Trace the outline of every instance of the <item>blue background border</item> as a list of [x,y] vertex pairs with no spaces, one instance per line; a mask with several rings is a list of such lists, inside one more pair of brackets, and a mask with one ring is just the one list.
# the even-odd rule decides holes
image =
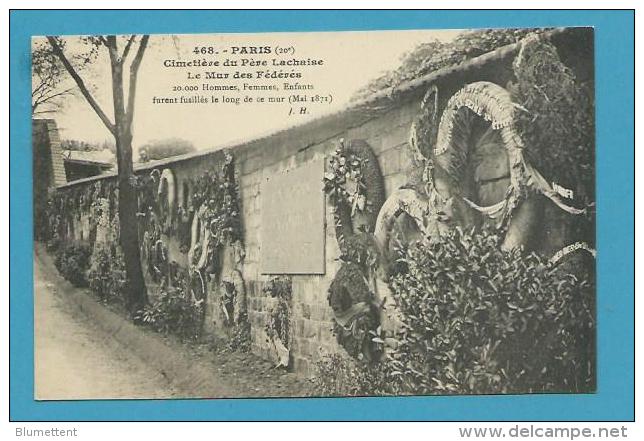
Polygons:
[[[12,11],[10,15],[10,230],[10,356],[10,419],[14,421],[37,420],[421,420],[634,420],[634,55],[634,11],[210,11]],[[30,98],[30,36],[37,35],[119,33],[186,33],[363,30],[496,27],[531,27],[536,26],[595,26],[596,60],[597,170],[598,300],[598,393],[591,395],[562,395],[316,399],[283,399],[37,402],[33,400],[32,198]]]

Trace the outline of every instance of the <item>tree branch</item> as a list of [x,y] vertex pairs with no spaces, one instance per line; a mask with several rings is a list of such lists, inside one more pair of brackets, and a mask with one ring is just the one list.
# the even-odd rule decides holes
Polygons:
[[40,94],[37,98],[32,101],[32,114],[36,113],[36,109],[40,106],[44,104],[54,105],[58,108],[60,108],[60,105],[56,103],[51,103],[49,102],[61,96],[71,94],[72,90],[71,88],[57,93],[53,93],[49,94],[45,93]]
[[109,57],[110,55],[110,60],[113,65],[119,64],[117,48],[116,35],[108,35],[107,38],[103,37],[105,41],[105,45],[108,49]]
[[101,108],[98,103],[91,94],[81,78],[75,70],[64,54],[55,37],[48,36],[47,38],[54,52],[58,57],[67,71],[74,80],[85,98],[107,128],[111,133],[115,134],[115,126]]
[[124,63],[128,55],[132,45],[136,39],[136,35],[132,35],[128,40],[126,44],[123,52],[120,58],[120,63]]
[[112,89],[114,110],[116,129],[119,133],[120,137],[122,133],[121,130],[123,127],[125,113],[123,91],[123,74],[122,76],[123,67],[118,55],[117,39],[115,35],[108,35],[106,38],[106,44],[109,53],[112,76]]
[[146,49],[149,38],[149,35],[144,35],[141,40],[136,54],[130,67],[129,89],[126,116],[128,128],[130,128],[133,120],[136,89],[136,84],[138,72],[142,59]]
[[33,88],[32,93],[32,98],[44,88],[47,86],[48,86],[48,78],[45,78],[44,80],[43,78],[37,87]]
[[51,100],[61,96],[71,94],[71,93],[73,89],[69,88],[60,92],[47,95],[47,94],[44,95],[40,97],[40,104],[45,103]]

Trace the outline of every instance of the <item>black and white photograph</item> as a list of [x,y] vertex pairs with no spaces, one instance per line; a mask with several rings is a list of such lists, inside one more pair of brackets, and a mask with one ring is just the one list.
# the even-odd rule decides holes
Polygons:
[[34,399],[39,400],[407,396],[430,395],[589,394],[597,393],[595,193],[595,37],[592,27],[364,31],[36,36],[31,39],[34,267]]

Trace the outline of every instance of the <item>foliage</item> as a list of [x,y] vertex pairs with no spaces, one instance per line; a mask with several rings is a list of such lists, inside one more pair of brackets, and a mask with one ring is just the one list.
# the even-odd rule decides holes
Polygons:
[[125,265],[122,253],[119,246],[113,245],[101,245],[97,244],[95,247],[90,259],[90,265],[87,277],[90,289],[97,294],[100,299],[107,302],[122,302],[125,298],[125,289],[127,281],[125,270]]
[[273,298],[283,298],[287,300],[291,300],[292,290],[292,281],[290,277],[286,276],[281,276],[279,277],[274,277],[268,281],[266,283],[263,289],[264,293],[271,296]]
[[61,88],[61,84],[65,78],[64,68],[62,64],[54,53],[50,45],[42,41],[34,40],[32,52],[32,115],[52,113],[60,109],[61,105],[61,98],[72,93],[71,88]]
[[243,313],[238,322],[232,329],[231,335],[226,345],[227,349],[231,351],[250,352],[251,346],[251,326],[245,313]]
[[225,153],[224,161],[221,170],[208,171],[193,182],[191,204],[195,211],[204,204],[206,208],[202,220],[207,224],[211,234],[211,246],[215,248],[223,244],[243,240],[237,185],[235,179],[233,159],[232,155]]
[[102,151],[108,150],[113,153],[117,152],[116,151],[116,147],[114,141],[106,140],[101,143],[82,141],[84,140],[68,139],[62,139],[61,142],[61,148],[64,150],[77,151],[83,151],[88,152],[97,151],[101,152]]
[[76,286],[82,287],[87,285],[86,272],[89,266],[89,260],[91,252],[91,248],[87,245],[75,243],[66,243],[59,246],[56,252],[55,259],[55,265],[60,274],[67,280]]
[[236,292],[235,287],[233,283],[228,281],[222,281],[220,285],[220,301],[222,309],[225,312],[226,316],[224,321],[226,325],[230,325],[234,323],[235,306],[235,302]]
[[359,313],[352,317],[350,322],[346,326],[342,326],[338,320],[334,320],[333,325],[333,332],[338,342],[346,351],[350,355],[358,360],[370,362],[376,359],[380,356],[381,346],[379,342],[374,342],[373,339],[377,336],[376,331],[378,324],[378,317],[376,308],[372,305],[368,305],[368,309]]
[[526,43],[513,64],[516,82],[509,87],[514,101],[521,105],[524,111],[517,114],[516,127],[526,146],[530,162],[537,167],[546,178],[554,180],[568,188],[574,188],[579,182],[582,186],[576,189],[576,194],[586,199],[586,204],[594,200],[595,170],[594,143],[594,106],[592,85],[581,84],[570,69],[562,63],[556,49],[549,41],[536,40]]
[[588,267],[578,262],[558,267],[550,267],[547,261],[534,254],[523,256],[519,250],[510,252],[500,251],[498,237],[489,232],[464,231],[455,229],[442,239],[431,242],[418,242],[401,251],[404,270],[392,278],[392,289],[403,314],[404,326],[396,345],[390,346],[382,362],[368,364],[336,355],[326,357],[317,364],[318,374],[313,381],[315,395],[463,394],[537,392],[589,392],[595,389],[595,332],[594,279]]
[[359,266],[353,263],[346,263],[340,267],[329,287],[328,294],[328,300],[329,304],[336,314],[346,310],[358,303],[369,303],[372,299],[372,294]]
[[58,191],[53,191],[48,194],[46,212],[46,219],[42,223],[38,222],[37,225],[40,230],[40,234],[47,240],[47,245],[48,251],[53,252],[58,249],[63,240],[62,234],[65,225],[70,218],[69,207],[73,205],[73,199],[69,196],[64,196],[62,192]]
[[358,264],[347,262],[341,266],[330,285],[328,292],[328,302],[334,313],[334,333],[339,344],[353,357],[370,360],[377,357],[379,350],[378,345],[371,342],[378,325],[377,307],[374,303],[373,296],[361,269]]
[[182,339],[191,340],[196,340],[200,335],[202,326],[203,314],[203,299],[194,299],[183,286],[172,287],[162,286],[158,299],[138,312],[136,319],[144,324],[148,325],[158,332],[165,334],[174,334]]
[[271,309],[266,327],[266,333],[271,337],[278,337],[287,348],[289,346],[290,330],[290,307],[287,301],[283,298],[279,298],[276,305]]
[[324,189],[334,205],[345,204],[351,208],[351,217],[357,212],[361,212],[369,209],[369,202],[366,195],[367,185],[364,179],[363,170],[366,160],[345,149],[342,142],[336,149],[329,159],[329,167],[324,176]]
[[311,378],[312,388],[311,396],[355,396],[388,395],[383,371],[372,366],[353,359],[336,354],[332,354],[324,357],[315,364],[315,376]]
[[501,250],[498,237],[489,232],[464,231],[456,228],[439,240],[418,242],[403,251],[402,258],[405,270],[392,278],[391,286],[404,317],[404,329],[397,348],[389,353],[383,367],[392,392],[435,393],[505,393],[534,391],[567,392],[591,391],[594,387],[594,346],[595,324],[594,301],[594,278],[580,269],[578,276],[549,266],[546,260],[534,254],[522,255],[520,249],[509,252]]
[[373,232],[378,212],[385,200],[383,180],[377,157],[369,145],[362,140],[351,140],[347,143],[342,139],[330,158],[323,181],[325,191],[333,208],[336,238],[341,250],[345,251],[345,243],[352,235],[362,232]]
[[57,235],[59,219],[56,207],[55,191],[51,191],[46,195],[34,195],[34,199],[39,198],[41,203],[44,198],[44,204],[39,206],[35,204],[34,209],[34,239],[45,242],[49,252],[53,252],[58,246],[59,239]]
[[363,274],[373,274],[379,265],[379,250],[372,234],[364,233],[358,233],[346,238],[344,250],[341,251],[340,260],[357,265],[361,270]]
[[[328,293],[328,301],[334,312],[334,333],[338,342],[351,355],[360,359],[372,359],[378,353],[377,346],[371,343],[371,334],[379,325],[377,310],[369,285],[369,279],[373,280],[379,263],[379,252],[372,233],[375,227],[377,213],[384,201],[384,189],[380,170],[377,159],[370,146],[362,140],[353,140],[347,143],[342,139],[331,157],[324,178],[324,188],[334,209],[335,232],[341,254],[340,259],[343,263],[330,285]],[[357,224],[354,228],[354,217]]]
[[454,40],[447,42],[433,40],[419,45],[409,53],[404,56],[398,68],[372,81],[354,95],[353,100],[364,98],[377,91],[391,87],[397,87],[404,83],[445,67],[457,65],[465,61],[491,51],[502,46],[518,42],[530,32],[541,32],[545,30],[523,29],[480,29],[462,32]]
[[263,292],[274,298],[276,302],[269,312],[268,319],[265,330],[268,336],[272,338],[275,337],[279,338],[284,346],[288,347],[290,339],[290,302],[292,295],[292,283],[291,278],[287,276],[273,278],[269,281],[264,288]]
[[169,139],[155,140],[151,141],[143,145],[139,148],[140,162],[145,162],[163,159],[196,151],[196,149],[192,142],[179,138],[167,138]]

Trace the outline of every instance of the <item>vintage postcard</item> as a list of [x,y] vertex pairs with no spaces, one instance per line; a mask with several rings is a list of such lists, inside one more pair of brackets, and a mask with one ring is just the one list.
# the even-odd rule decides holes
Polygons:
[[31,39],[32,85],[35,347],[35,399],[40,400],[182,398],[313,397],[558,393],[596,392],[595,231],[595,98],[594,31],[589,27],[234,34],[42,36]]

